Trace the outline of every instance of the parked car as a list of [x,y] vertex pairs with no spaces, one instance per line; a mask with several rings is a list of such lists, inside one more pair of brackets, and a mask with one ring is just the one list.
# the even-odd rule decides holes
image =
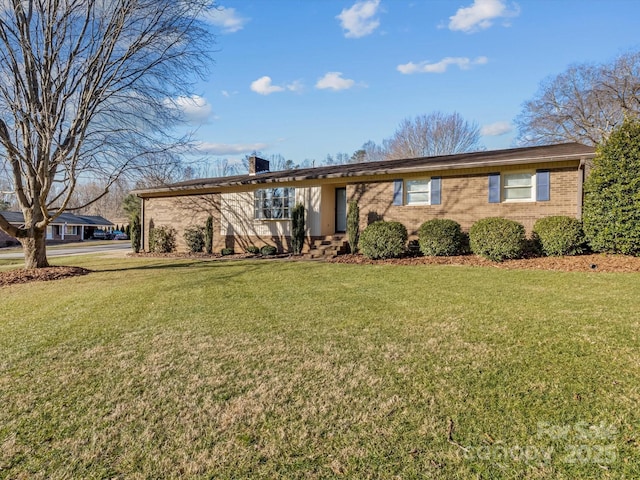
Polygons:
[[114,236],[113,238],[116,240],[129,240],[129,236],[125,233],[120,231],[115,231],[113,232]]
[[110,240],[113,239],[113,234],[110,232],[103,230],[98,229],[93,232],[92,237],[94,239],[106,240]]

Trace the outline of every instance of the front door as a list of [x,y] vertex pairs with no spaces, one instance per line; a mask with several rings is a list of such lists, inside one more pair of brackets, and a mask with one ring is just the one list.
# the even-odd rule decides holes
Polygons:
[[336,188],[335,193],[335,204],[336,208],[335,217],[335,229],[336,233],[341,233],[346,232],[347,224],[347,199],[346,188]]

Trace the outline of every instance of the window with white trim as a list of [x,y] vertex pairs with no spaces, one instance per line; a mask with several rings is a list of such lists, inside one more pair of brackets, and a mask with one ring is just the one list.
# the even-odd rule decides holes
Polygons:
[[291,218],[291,211],[295,202],[295,188],[287,187],[282,188],[273,188],[256,190],[254,194],[254,219],[262,220],[276,219],[278,220]]
[[519,172],[517,173],[503,174],[502,193],[503,200],[507,202],[514,201],[536,201],[535,176],[535,172]]
[[405,204],[408,205],[429,205],[431,197],[430,186],[430,179],[419,179],[415,180],[405,180],[406,193]]
[[65,225],[65,235],[78,235],[78,226]]

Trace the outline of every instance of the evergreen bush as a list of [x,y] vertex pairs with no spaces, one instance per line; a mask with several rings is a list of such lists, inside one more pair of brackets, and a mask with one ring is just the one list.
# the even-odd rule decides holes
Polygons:
[[297,203],[291,212],[292,218],[291,223],[292,221],[291,229],[292,227],[291,241],[292,249],[294,255],[300,255],[304,246],[305,232],[305,210],[303,204]]
[[347,233],[348,241],[351,253],[357,253],[358,249],[359,235],[359,224],[360,218],[359,207],[356,201],[351,201],[348,206],[347,221]]
[[606,141],[597,148],[592,170],[584,185],[585,196],[583,211],[583,227],[589,244],[594,251],[640,256],[640,121],[626,119],[619,129],[614,130]]
[[175,249],[176,230],[172,228],[164,226],[154,227],[150,232],[150,251],[157,253],[172,253]]
[[209,215],[206,222],[204,232],[204,247],[205,253],[210,254],[212,253],[214,232],[213,225],[213,216]]
[[460,224],[452,220],[446,219],[433,219],[423,223],[419,228],[418,232],[420,251],[427,256],[451,256],[461,254],[463,247],[463,237]]
[[395,258],[400,256],[405,252],[408,236],[406,228],[401,223],[393,221],[376,221],[365,228],[360,236],[359,243],[359,247],[362,253],[367,257],[373,259]]
[[278,249],[274,246],[269,245],[265,245],[260,249],[260,253],[264,256],[271,256],[276,254]]
[[500,262],[507,259],[511,259],[520,258],[524,252],[525,242],[525,231],[524,226],[515,221],[499,217],[489,217],[477,221],[471,228],[469,233],[470,241],[470,247],[473,253],[484,257],[493,261]]
[[132,219],[132,221],[129,234],[130,236],[132,248],[135,253],[139,253],[141,248],[141,226],[139,214],[135,214]]
[[583,253],[585,240],[581,222],[578,219],[566,216],[550,216],[536,221],[533,229],[535,238],[538,240],[542,252],[547,256],[577,255]]
[[205,246],[205,228],[197,226],[192,226],[185,229],[183,236],[190,252],[195,253],[202,252]]

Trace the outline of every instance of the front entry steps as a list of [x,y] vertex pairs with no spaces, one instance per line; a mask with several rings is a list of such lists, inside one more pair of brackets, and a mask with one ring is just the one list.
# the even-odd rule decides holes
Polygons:
[[334,258],[339,255],[349,253],[349,249],[348,242],[345,235],[334,235],[319,239],[312,240],[310,250],[303,255],[304,258],[309,259]]

